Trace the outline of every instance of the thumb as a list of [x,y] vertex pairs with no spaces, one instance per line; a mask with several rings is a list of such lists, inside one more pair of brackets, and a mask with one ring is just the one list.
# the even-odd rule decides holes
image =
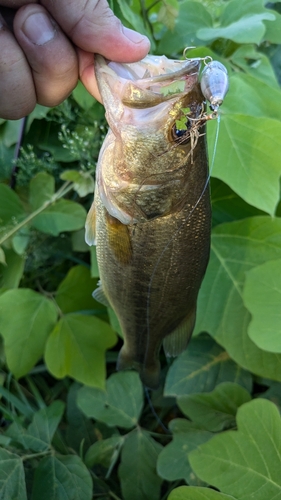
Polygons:
[[148,52],[150,47],[150,43],[147,37],[127,28],[122,25],[120,21],[113,13],[106,0],[60,0],[59,2],[51,0],[42,0],[41,2],[51,14],[63,30],[77,47],[87,52],[98,53],[109,59],[119,62],[132,62],[143,58]]

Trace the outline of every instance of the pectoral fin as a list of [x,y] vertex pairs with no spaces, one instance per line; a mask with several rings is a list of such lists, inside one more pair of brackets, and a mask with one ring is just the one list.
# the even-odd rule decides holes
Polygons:
[[179,355],[187,346],[189,340],[191,336],[195,325],[196,313],[196,305],[191,313],[185,318],[175,330],[164,338],[163,345],[166,356],[170,357],[174,357]]
[[106,217],[107,233],[109,242],[109,246],[114,254],[114,255],[118,261],[123,264],[129,264],[132,259],[132,250],[128,226],[121,223],[119,220],[112,216],[107,212]]
[[85,240],[86,242],[89,246],[96,245],[96,216],[95,203],[93,202],[89,211],[86,219],[85,230],[86,230],[85,235]]

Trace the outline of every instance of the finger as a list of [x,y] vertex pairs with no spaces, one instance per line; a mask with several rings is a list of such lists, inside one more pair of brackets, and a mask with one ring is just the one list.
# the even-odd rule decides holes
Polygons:
[[29,114],[33,109],[36,103],[36,96],[31,72],[23,52],[17,43],[14,37],[4,24],[3,20],[0,16],[0,69],[0,117],[7,119],[19,119]]
[[94,54],[78,49],[79,73],[79,77],[81,81],[90,94],[94,96],[98,101],[102,103],[102,98],[100,93],[98,87],[95,74],[94,65]]
[[36,4],[31,4],[18,10],[14,20],[14,32],[18,42],[23,50],[27,60],[31,68],[37,97],[37,102],[46,106],[55,106],[64,100],[70,93],[77,84],[78,76],[78,63],[76,53],[72,45],[43,6]]
[[85,51],[98,53],[109,59],[119,62],[131,62],[142,59],[148,52],[150,47],[150,42],[146,37],[136,32],[123,27],[120,21],[113,13],[106,0],[62,0],[58,1],[48,0],[42,0],[42,4],[46,7],[70,38],[77,46]]
[[1,6],[7,7],[15,9],[27,4],[33,3],[37,3],[39,1],[37,0],[1,0]]

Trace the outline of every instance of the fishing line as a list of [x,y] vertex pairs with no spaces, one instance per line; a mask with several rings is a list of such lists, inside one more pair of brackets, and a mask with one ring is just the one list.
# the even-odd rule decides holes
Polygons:
[[[170,240],[165,246],[160,255],[155,265],[154,269],[152,273],[148,287],[147,304],[146,318],[147,328],[147,343],[144,363],[144,367],[146,361],[148,350],[150,330],[149,314],[150,310],[150,302],[151,290],[154,277],[163,256],[169,247],[170,245],[182,228],[190,218],[200,202],[206,190],[209,183],[215,160],[217,148],[219,134],[220,124],[220,113],[218,110],[216,119],[217,123],[214,143],[214,147],[210,166],[208,175],[202,191],[197,201],[192,209],[186,218],[182,222],[179,226]],[[156,413],[153,407],[153,411]]]
[[157,422],[166,434],[171,434],[170,430],[166,427],[158,415],[153,405],[150,397],[149,390],[145,385],[144,388],[147,401],[149,405],[151,411]]

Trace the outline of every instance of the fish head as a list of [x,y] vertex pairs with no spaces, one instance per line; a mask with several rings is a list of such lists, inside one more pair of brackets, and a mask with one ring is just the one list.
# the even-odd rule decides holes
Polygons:
[[104,143],[97,170],[97,181],[101,198],[108,212],[125,224],[144,222],[153,218],[166,215],[178,207],[183,197],[182,188],[182,176],[186,174],[186,166],[196,144],[192,139],[198,135],[200,120],[204,113],[204,101],[199,82],[200,59],[184,60],[171,60],[163,56],[149,56],[136,63],[124,64],[107,61],[101,56],[97,55],[94,59],[98,85],[106,111],[106,117],[110,127],[109,137]]

